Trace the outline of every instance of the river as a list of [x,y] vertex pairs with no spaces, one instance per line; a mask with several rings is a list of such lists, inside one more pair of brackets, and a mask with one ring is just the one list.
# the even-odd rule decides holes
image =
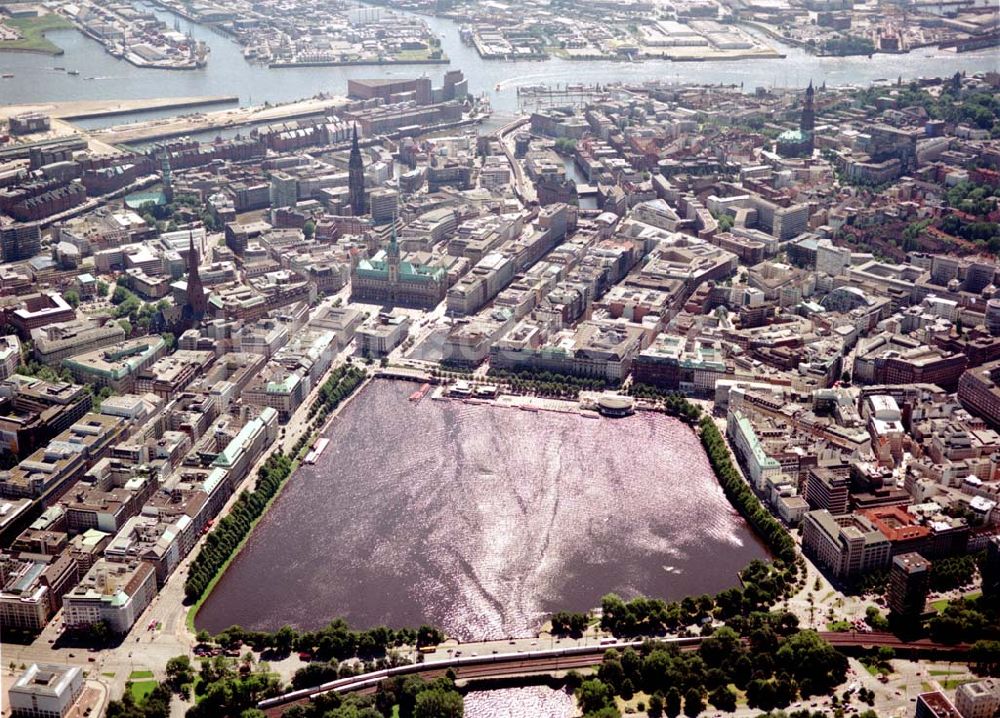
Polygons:
[[[48,37],[66,51],[62,57],[17,53],[0,53],[0,72],[14,74],[13,78],[0,80],[0,103],[92,99],[126,99],[205,95],[238,95],[243,105],[288,101],[312,96],[318,93],[345,94],[348,79],[364,77],[405,77],[426,74],[438,82],[448,65],[286,68],[273,69],[245,62],[239,45],[209,28],[178,18],[171,13],[156,9],[157,15],[172,25],[177,18],[182,30],[211,45],[209,63],[203,70],[185,71],[142,69],[108,55],[99,44],[74,30],[50,31]],[[452,67],[463,69],[474,94],[488,94],[497,113],[508,116],[517,112],[516,88],[522,85],[594,82],[664,80],[710,83],[743,83],[748,92],[757,86],[804,86],[811,80],[817,84],[869,84],[872,80],[951,75],[960,70],[973,72],[999,69],[1000,60],[995,49],[959,54],[929,48],[903,55],[878,55],[874,57],[828,58],[813,56],[800,49],[774,43],[788,57],[779,59],[671,63],[657,60],[631,63],[558,60],[518,62],[486,61],[460,42],[457,23],[441,18],[425,18],[441,38]],[[90,127],[124,122],[121,117],[87,121]],[[52,69],[56,65],[80,71],[78,77]]]
[[577,414],[537,413],[449,400],[407,401],[415,385],[378,380],[352,401],[327,432],[332,441],[316,465],[300,467],[199,612],[196,626],[216,632],[232,624],[271,631],[285,624],[312,630],[341,615],[354,627],[436,625],[460,640],[533,636],[548,614],[560,609],[588,610],[607,592],[678,599],[689,594],[713,593],[736,584],[738,570],[767,551],[728,504],[694,432],[674,418],[646,413],[619,420],[586,418]]

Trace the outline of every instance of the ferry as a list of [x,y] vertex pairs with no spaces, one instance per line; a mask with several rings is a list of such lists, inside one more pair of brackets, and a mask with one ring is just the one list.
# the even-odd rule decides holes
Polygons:
[[67,74],[73,76],[77,76],[81,73],[77,70],[67,70]]
[[410,395],[409,400],[414,402],[418,402],[424,398],[430,389],[431,385],[428,383],[424,383],[418,390],[414,392]]
[[314,444],[312,449],[308,453],[303,460],[303,463],[308,464],[314,464],[318,459],[328,445],[330,440],[327,438],[319,438]]
[[8,73],[4,73],[2,76],[3,79],[9,79],[14,78],[14,74]]

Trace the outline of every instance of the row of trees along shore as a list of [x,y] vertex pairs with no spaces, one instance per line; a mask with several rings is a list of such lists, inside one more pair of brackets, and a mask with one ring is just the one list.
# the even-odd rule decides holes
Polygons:
[[732,460],[732,456],[722,434],[710,416],[704,414],[699,407],[678,393],[666,392],[647,385],[640,384],[631,386],[630,395],[654,402],[662,411],[697,426],[699,435],[714,472],[729,501],[751,525],[776,558],[795,568],[793,572],[797,571],[798,563],[795,543],[788,531],[761,503]]
[[[201,598],[217,574],[232,556],[295,467],[292,457],[296,456],[311,437],[311,431],[306,431],[297,442],[290,457],[279,451],[272,453],[258,471],[255,488],[241,493],[229,513],[223,517],[207,536],[205,543],[192,563],[185,585],[185,598],[193,602]],[[310,416],[317,427],[345,399],[352,394],[364,379],[364,371],[352,366],[341,366],[334,370],[322,387],[319,395],[310,408]]]

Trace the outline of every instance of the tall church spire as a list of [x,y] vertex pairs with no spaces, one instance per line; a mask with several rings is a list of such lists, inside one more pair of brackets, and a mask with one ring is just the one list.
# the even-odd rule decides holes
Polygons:
[[357,126],[355,122],[353,129],[352,144],[350,152],[348,168],[349,174],[349,200],[354,216],[360,216],[366,214],[364,167],[358,139]]
[[804,103],[800,119],[800,129],[804,132],[813,132],[815,124],[814,89],[811,80],[806,90]]
[[187,277],[186,305],[184,309],[184,316],[188,323],[192,325],[198,324],[207,312],[207,302],[199,271],[200,258],[193,239],[193,231],[189,231],[188,278]]
[[815,111],[814,100],[815,91],[811,80],[806,90],[804,103],[800,119],[800,131],[803,136],[802,140],[804,144],[804,151],[806,155],[811,157],[814,150]]

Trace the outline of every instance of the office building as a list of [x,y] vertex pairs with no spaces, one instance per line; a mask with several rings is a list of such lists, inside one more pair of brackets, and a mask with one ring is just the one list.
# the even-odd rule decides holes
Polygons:
[[9,689],[9,706],[12,718],[62,718],[67,715],[83,692],[85,683],[82,667],[56,664],[37,664],[33,663],[21,674]]
[[963,718],[994,718],[1000,711],[1000,679],[987,679],[961,685],[956,689],[955,706]]
[[849,508],[849,500],[850,480],[846,471],[832,469],[825,467],[814,467],[809,470],[806,485],[805,499],[813,509],[825,509],[835,516],[846,514]]
[[961,376],[958,383],[958,397],[964,407],[974,414],[982,417],[994,426],[1000,426],[1000,389],[997,385],[995,379],[1000,377],[1000,361],[995,361],[984,365],[966,370]]
[[915,718],[962,718],[957,709],[947,697],[940,691],[921,693],[917,697],[915,710],[914,714]]
[[157,591],[155,569],[151,563],[139,560],[131,560],[124,562],[114,562],[102,558],[97,560],[78,585],[64,596],[63,600],[65,624],[69,630],[85,630],[104,620],[112,632],[118,634],[126,634],[152,600]]
[[271,207],[276,209],[296,205],[298,201],[298,180],[287,173],[278,171],[272,174],[270,181],[270,190],[269,197]]
[[889,565],[891,556],[891,543],[865,516],[848,514],[843,516],[836,516],[823,509],[807,512],[802,525],[802,540],[803,550],[814,558],[819,565],[828,569],[835,578],[845,579],[861,575],[876,569],[883,569]]
[[982,588],[984,596],[992,598],[1000,599],[1000,536],[994,535],[988,540],[985,559],[982,565]]
[[2,250],[2,261],[7,262],[15,262],[29,259],[40,252],[41,234],[40,225],[36,223],[27,223],[23,224],[16,224],[6,227],[0,227],[0,250]]
[[893,614],[903,617],[919,618],[924,611],[927,597],[930,587],[929,583],[931,564],[918,553],[912,552],[894,556],[891,568],[888,595],[888,605]]

